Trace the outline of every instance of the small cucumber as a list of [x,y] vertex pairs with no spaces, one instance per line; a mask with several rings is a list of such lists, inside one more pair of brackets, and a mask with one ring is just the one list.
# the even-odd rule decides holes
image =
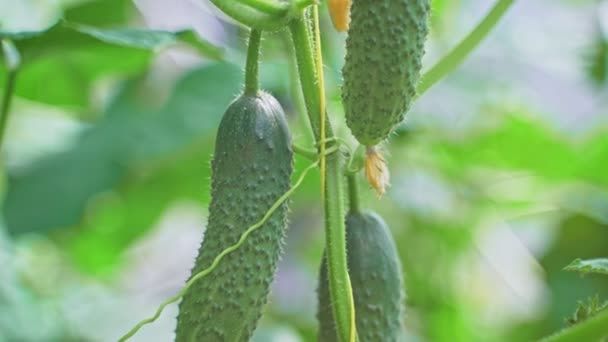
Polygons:
[[402,121],[404,116],[416,94],[416,89],[421,67],[421,61],[424,54],[424,45],[428,31],[428,20],[430,9],[430,0],[353,0],[351,7],[350,25],[346,42],[346,56],[343,71],[344,82],[342,92],[342,97],[348,126],[357,140],[362,144],[369,147],[376,145],[388,137],[394,127]]
[[[387,342],[398,341],[402,335],[403,303],[405,298],[403,280],[400,261],[390,232],[383,220],[376,214],[368,212],[366,213],[349,213],[346,218],[347,257],[356,313],[356,324],[359,342]],[[317,316],[320,324],[319,335],[319,342],[334,342],[338,341],[333,315],[328,285],[326,261],[324,256],[321,268],[318,292],[319,300],[318,312]]]
[[[283,110],[275,98],[261,91],[257,96],[242,95],[231,104],[224,115],[217,134],[215,151],[212,163],[212,183],[208,225],[192,272],[192,276],[208,267],[219,253],[237,242],[244,231],[262,218],[275,201],[289,189],[293,160],[291,145],[291,137]],[[230,342],[247,341],[252,334],[263,309],[282,249],[286,225],[287,204],[283,204],[262,227],[252,232],[240,248],[224,257],[208,278],[195,282],[184,296],[180,305],[176,333],[176,341],[199,341]]]

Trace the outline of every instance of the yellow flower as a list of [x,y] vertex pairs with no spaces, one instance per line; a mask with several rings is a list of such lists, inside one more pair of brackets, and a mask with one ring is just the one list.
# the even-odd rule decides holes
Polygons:
[[377,147],[368,147],[367,149],[365,165],[365,175],[368,182],[375,190],[378,197],[381,197],[384,193],[386,189],[390,184],[390,174],[386,162]]

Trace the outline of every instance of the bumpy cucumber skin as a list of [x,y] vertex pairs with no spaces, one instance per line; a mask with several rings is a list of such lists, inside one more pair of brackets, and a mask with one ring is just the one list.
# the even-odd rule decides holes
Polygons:
[[[404,310],[403,305],[405,297],[400,261],[390,231],[382,219],[374,213],[349,213],[346,218],[347,258],[356,312],[356,324],[359,342],[387,342],[398,341],[403,337],[402,324]],[[338,341],[328,286],[326,261],[324,256],[321,268],[318,292],[319,302],[317,317],[320,323],[318,341],[323,342],[334,342]]]
[[416,94],[416,88],[420,73],[425,41],[428,33],[428,20],[430,9],[430,0],[353,0],[351,7],[351,18],[346,45],[346,56],[343,71],[344,84],[342,90],[342,97],[347,123],[356,139],[365,146],[374,146],[388,137],[395,126],[401,122]]
[[[214,157],[212,163],[212,199],[210,203],[208,225],[191,275],[193,275],[208,267],[221,251],[237,242],[243,232],[261,219],[274,202],[289,189],[293,160],[291,137],[283,110],[275,98],[265,92],[254,96],[244,95],[235,100],[226,111],[218,130]],[[203,341],[226,342],[248,341],[252,334],[263,309],[282,249],[286,225],[287,204],[283,204],[263,226],[251,233],[239,249],[226,256],[209,276],[194,283],[181,301],[176,332],[176,341]]]

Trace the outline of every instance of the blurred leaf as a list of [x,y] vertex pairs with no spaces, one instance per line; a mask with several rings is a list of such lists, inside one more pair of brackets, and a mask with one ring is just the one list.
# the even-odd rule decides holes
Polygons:
[[62,15],[60,5],[54,1],[21,1],[6,1],[0,2],[0,36],[16,40],[29,38],[41,35],[57,24],[62,16],[69,21],[83,23],[96,26],[120,26],[125,25],[136,11],[132,0],[90,0],[80,1],[66,7]]
[[[29,36],[15,42],[24,59],[24,65],[20,73],[15,94],[29,99],[60,106],[75,106],[85,108],[88,103],[91,88],[95,80],[106,73],[117,73],[132,75],[142,72],[148,65],[154,53],[164,48],[182,43],[192,46],[199,53],[213,59],[222,59],[222,50],[209,43],[197,38],[194,32],[188,30],[175,33],[164,31],[129,29],[102,29],[89,26],[64,22],[60,22],[42,34]],[[0,66],[0,77],[3,77],[4,69]],[[40,80],[52,80],[52,82],[40,82]]]
[[69,21],[83,23],[95,26],[121,26],[127,24],[136,11],[133,0],[89,0],[79,3],[74,6],[69,7],[64,10],[64,18]]
[[447,18],[451,15],[458,13],[455,9],[461,5],[459,0],[434,0],[431,2],[432,10],[431,20],[432,34],[439,34],[446,30],[445,29],[449,27],[453,20],[453,18]]
[[539,337],[546,335],[563,327],[564,319],[572,315],[572,311],[578,306],[578,301],[582,298],[598,295],[604,298],[608,295],[608,277],[588,277],[581,279],[579,275],[564,271],[564,265],[568,264],[578,258],[585,260],[595,259],[605,254],[608,249],[608,225],[602,223],[582,215],[573,215],[567,217],[560,223],[553,243],[549,250],[540,258],[540,262],[545,272],[545,278],[550,291],[549,307],[541,325],[538,326],[539,331],[535,334]]
[[26,287],[21,277],[17,252],[5,233],[4,226],[0,224],[0,269],[0,305],[0,341],[15,341],[32,342],[46,340],[64,340],[64,325],[63,318],[58,315],[56,311],[40,302],[35,293]]
[[589,45],[583,56],[584,60],[584,64],[588,78],[597,86],[604,86],[608,80],[608,37],[606,37],[606,32],[603,27],[603,22],[605,18],[602,17],[602,2],[600,1],[595,4],[596,8],[594,31],[592,37],[593,41]]
[[586,59],[587,74],[594,84],[601,86],[606,84],[608,77],[608,42],[603,35],[598,35],[589,50]]
[[31,38],[42,35],[44,34],[58,23],[59,18],[57,18],[57,21],[51,23],[50,25],[37,30],[26,30],[16,31],[4,30],[0,29],[0,38],[5,38],[15,40],[22,40]]
[[109,108],[103,120],[83,133],[70,150],[43,159],[23,170],[13,170],[9,177],[9,188],[5,202],[4,211],[9,231],[14,234],[29,232],[45,233],[51,230],[74,225],[81,221],[89,200],[94,196],[112,189],[138,172],[170,163],[175,155],[212,134],[217,126],[222,114],[234,95],[238,93],[242,73],[236,66],[220,63],[204,67],[191,73],[180,81],[175,88],[171,97],[161,109],[147,113],[143,111],[132,113],[137,106],[128,107],[129,115],[120,115],[125,110],[120,107],[121,101]]
[[0,38],[18,39],[43,33],[57,22],[61,16],[61,9],[59,5],[56,1],[35,1],[21,0],[19,1],[0,1]]
[[546,181],[555,182],[583,180],[602,186],[608,186],[608,174],[601,165],[608,165],[608,136],[603,132],[597,132],[583,143],[575,144],[568,141],[566,137],[560,135],[538,120],[533,120],[514,115],[508,115],[500,125],[495,128],[480,132],[465,140],[451,140],[437,141],[429,146],[437,160],[446,169],[453,173],[459,173],[466,172],[473,167],[488,167],[513,170],[528,171]]
[[601,259],[594,259],[588,260],[576,259],[570,264],[563,269],[569,271],[573,271],[585,274],[591,273],[602,274],[608,275],[608,258]]
[[72,257],[72,261],[84,271],[96,275],[110,274],[122,257],[122,252],[132,245],[135,240],[151,229],[168,207],[177,200],[186,200],[204,203],[208,202],[210,173],[209,162],[213,146],[211,135],[204,144],[198,144],[189,151],[185,151],[182,156],[176,158],[151,174],[130,179],[128,184],[119,187],[110,193],[102,194],[88,210],[81,224],[62,232],[59,242]]
[[68,28],[87,35],[105,43],[128,47],[132,47],[156,51],[160,50],[179,43],[186,43],[192,45],[199,52],[215,59],[219,59],[223,56],[221,49],[214,46],[211,43],[201,40],[193,30],[186,30],[173,33],[165,31],[122,28],[116,29],[101,29],[90,26],[77,24],[66,23],[63,25]]
[[570,326],[580,323],[594,316],[599,312],[607,308],[608,308],[608,302],[601,303],[599,297],[597,294],[596,296],[589,298],[587,302],[579,301],[578,306],[573,316],[567,319],[566,322]]

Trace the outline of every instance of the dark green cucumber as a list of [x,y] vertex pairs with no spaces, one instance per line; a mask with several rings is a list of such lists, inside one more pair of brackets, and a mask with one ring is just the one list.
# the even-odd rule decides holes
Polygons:
[[430,9],[430,0],[353,0],[351,7],[351,19],[346,42],[346,56],[343,71],[344,82],[342,92],[342,97],[348,126],[359,142],[366,146],[373,146],[386,139],[395,126],[402,121],[416,94],[416,87],[419,77],[425,42],[428,31],[428,20]]
[[[208,224],[192,274],[193,275],[208,267],[219,253],[237,242],[245,230],[260,220],[275,201],[289,189],[292,165],[291,137],[283,110],[275,98],[265,93],[260,93],[256,96],[242,95],[229,106],[219,126],[212,166],[212,185]],[[225,256],[209,276],[194,283],[184,297],[180,305],[176,333],[176,341],[197,341],[230,342],[247,341],[252,334],[263,309],[282,249],[286,225],[287,204],[283,204],[263,226],[251,233],[239,249]]]
[[[346,218],[347,257],[356,313],[356,324],[359,342],[387,342],[398,341],[402,335],[403,303],[405,298],[401,266],[394,241],[388,228],[382,219],[374,213],[349,213]],[[319,335],[319,342],[334,342],[338,341],[328,286],[326,260],[324,256],[320,274],[320,279],[318,291],[319,303],[317,316],[320,324]]]

